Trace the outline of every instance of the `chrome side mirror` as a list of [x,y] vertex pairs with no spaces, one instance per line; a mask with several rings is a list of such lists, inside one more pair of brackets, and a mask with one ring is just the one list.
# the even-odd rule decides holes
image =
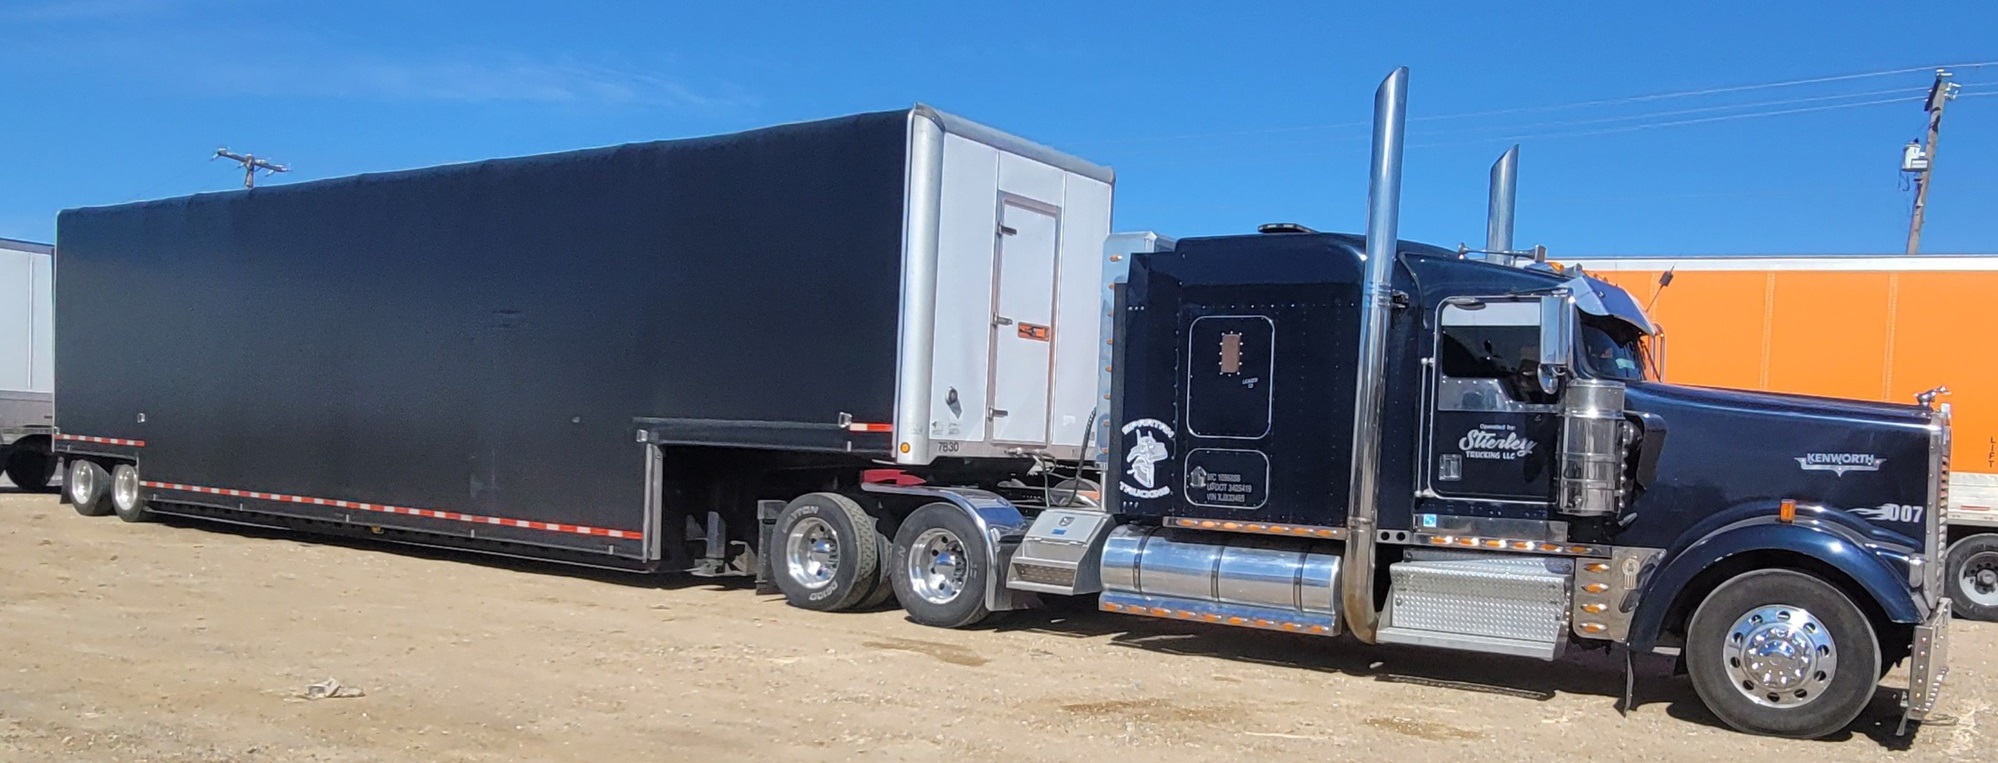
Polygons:
[[1573,355],[1573,318],[1575,310],[1572,297],[1564,292],[1539,298],[1540,317],[1539,336],[1538,383],[1543,393],[1554,394],[1560,390],[1562,377],[1569,374]]

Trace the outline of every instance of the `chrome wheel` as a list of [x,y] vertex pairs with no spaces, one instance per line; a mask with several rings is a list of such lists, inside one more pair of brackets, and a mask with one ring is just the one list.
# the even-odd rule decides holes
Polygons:
[[785,541],[787,571],[791,578],[808,589],[818,589],[829,585],[838,569],[841,554],[838,535],[829,523],[819,517],[804,517],[794,524]]
[[98,471],[91,462],[79,459],[72,459],[65,480],[65,485],[72,503],[81,506],[90,504],[97,500],[100,488],[96,480]]
[[130,465],[120,464],[115,468],[112,479],[111,495],[114,506],[119,510],[129,512],[138,509],[141,504],[141,484],[137,470]]
[[1809,612],[1799,607],[1772,605],[1754,609],[1738,618],[1729,630],[1724,648],[1727,673],[1737,690],[1759,705],[1777,708],[1794,708],[1815,700],[1836,675],[1838,654],[1830,630]]
[[964,542],[948,529],[938,527],[929,529],[918,535],[910,547],[907,575],[912,592],[924,600],[933,604],[946,604],[956,599],[964,589],[968,573],[968,568]]
[[1966,599],[1975,604],[1988,607],[1998,607],[1998,552],[1979,552],[1965,560],[1958,573],[1958,587]]

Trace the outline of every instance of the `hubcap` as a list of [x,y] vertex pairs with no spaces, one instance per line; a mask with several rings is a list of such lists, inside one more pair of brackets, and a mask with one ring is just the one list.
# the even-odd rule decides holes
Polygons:
[[912,544],[909,556],[908,575],[913,592],[931,604],[946,604],[954,600],[963,590],[968,572],[963,541],[945,528],[932,528],[921,533]]
[[114,503],[121,510],[130,511],[139,505],[140,482],[137,470],[127,466],[120,466],[113,475],[112,495]]
[[797,582],[809,589],[817,589],[829,585],[837,571],[840,560],[839,538],[830,524],[817,517],[806,517],[793,525],[785,544],[788,573]]
[[1960,573],[1959,585],[1966,598],[1981,606],[1998,606],[1998,552],[1985,551],[1974,555],[1965,561]]
[[1758,704],[1769,707],[1792,708],[1814,701],[1832,681],[1836,673],[1837,651],[1829,629],[1805,609],[1783,605],[1771,605],[1752,610],[1739,618],[1729,630],[1724,652],[1728,673],[1737,690]]
[[97,488],[94,483],[95,477],[95,471],[89,462],[79,460],[73,462],[66,479],[72,502],[78,504],[86,504],[96,494]]

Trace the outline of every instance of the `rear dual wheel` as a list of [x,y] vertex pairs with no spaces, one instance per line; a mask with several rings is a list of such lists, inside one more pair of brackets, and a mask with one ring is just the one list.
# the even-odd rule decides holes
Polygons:
[[943,628],[962,628],[977,624],[991,615],[985,600],[985,591],[992,572],[986,538],[976,523],[960,508],[946,503],[933,503],[920,508],[902,521],[893,545],[892,579],[898,601],[914,622]]
[[94,461],[73,457],[69,460],[64,485],[68,499],[77,513],[84,516],[96,517],[111,514],[111,508],[108,498],[110,473]]
[[876,527],[876,519],[855,501],[839,493],[822,492],[808,494],[791,501],[779,515],[771,534],[772,571],[778,587],[791,605],[806,609],[831,612],[878,605],[891,593],[881,562],[887,555],[887,541]]
[[136,466],[129,463],[116,463],[108,470],[97,462],[84,459],[71,459],[65,478],[65,489],[74,508],[81,515],[94,517],[115,514],[126,522],[142,522],[151,519],[144,488]]

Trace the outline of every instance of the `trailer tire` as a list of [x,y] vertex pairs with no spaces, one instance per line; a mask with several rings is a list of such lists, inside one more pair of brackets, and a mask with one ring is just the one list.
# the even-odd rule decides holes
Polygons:
[[57,465],[57,457],[52,453],[22,445],[18,442],[9,455],[4,466],[6,476],[20,490],[35,492],[45,491],[53,478]]
[[153,516],[147,504],[144,488],[135,465],[127,463],[119,463],[112,468],[109,495],[113,512],[123,521],[133,523],[150,521]]
[[1998,533],[1980,533],[1961,538],[1949,547],[1944,568],[1945,594],[1952,600],[1954,614],[1968,619],[1984,621],[1998,621]]
[[77,514],[92,517],[105,516],[112,512],[106,493],[109,475],[103,467],[92,461],[79,458],[71,458],[65,478],[65,491]]
[[918,509],[902,522],[895,539],[891,569],[895,595],[911,619],[921,624],[946,628],[966,628],[985,620],[991,613],[985,602],[985,590],[991,572],[986,538],[979,526],[959,508],[947,503],[932,503]]
[[882,531],[877,520],[873,533],[877,546],[878,572],[874,590],[853,608],[863,610],[879,607],[893,598],[895,589],[891,577],[894,567],[890,561],[893,556],[894,540],[890,535]]
[[1704,704],[1729,726],[1748,733],[1797,738],[1820,738],[1848,726],[1873,699],[1881,658],[1878,638],[1865,612],[1837,587],[1812,575],[1790,570],[1767,569],[1743,574],[1720,585],[1699,605],[1687,629],[1685,653],[1690,677]]
[[804,609],[829,612],[851,609],[870,595],[879,583],[880,546],[872,518],[854,500],[836,493],[816,492],[793,499],[779,515],[772,529],[771,540],[775,547],[772,562],[772,576],[790,604]]

